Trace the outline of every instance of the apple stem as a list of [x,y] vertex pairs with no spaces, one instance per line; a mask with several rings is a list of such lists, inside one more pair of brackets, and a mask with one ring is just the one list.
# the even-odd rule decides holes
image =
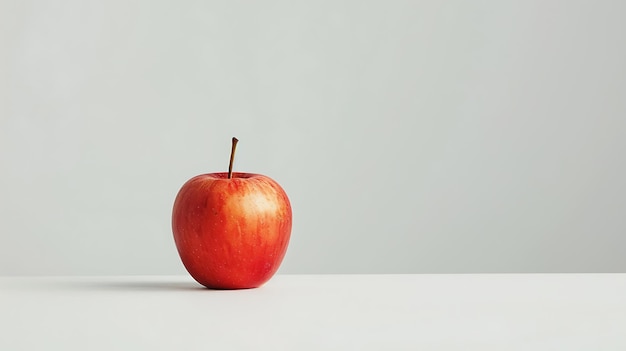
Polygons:
[[231,179],[232,177],[232,170],[236,148],[238,141],[239,140],[235,137],[233,137],[232,140],[232,144],[230,158],[228,173],[228,179]]

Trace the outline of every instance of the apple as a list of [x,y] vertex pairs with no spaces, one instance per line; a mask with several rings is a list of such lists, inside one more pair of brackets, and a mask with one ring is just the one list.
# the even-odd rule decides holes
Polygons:
[[179,191],[174,202],[172,217],[172,228],[176,246],[183,264],[191,276],[198,282],[208,288],[217,289],[242,289],[259,287],[270,279],[278,269],[285,255],[291,234],[292,222],[292,209],[286,193],[278,183],[269,177],[260,174],[232,172],[235,151],[238,140],[233,138],[228,172],[212,173],[195,176],[186,182]]

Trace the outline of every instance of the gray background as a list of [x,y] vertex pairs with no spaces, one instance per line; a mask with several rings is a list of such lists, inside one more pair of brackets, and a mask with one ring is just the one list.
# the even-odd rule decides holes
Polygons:
[[292,240],[281,273],[561,272],[626,272],[626,191],[626,40],[625,1],[260,1],[0,1],[0,274],[184,274],[169,229],[172,202],[181,184],[196,174],[226,170],[231,135],[241,139],[235,169],[267,174],[283,185],[295,207]]

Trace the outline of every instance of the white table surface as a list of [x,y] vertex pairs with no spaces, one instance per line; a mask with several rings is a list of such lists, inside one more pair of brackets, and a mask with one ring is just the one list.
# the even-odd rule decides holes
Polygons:
[[531,350],[626,350],[626,274],[482,274],[478,275],[277,275],[263,287],[251,290],[219,291],[203,289],[188,276],[61,277],[44,278],[22,277],[0,277],[0,350],[230,350]]

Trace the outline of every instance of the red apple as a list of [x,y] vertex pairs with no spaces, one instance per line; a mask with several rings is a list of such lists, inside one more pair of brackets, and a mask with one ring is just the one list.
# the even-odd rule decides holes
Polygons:
[[238,289],[258,287],[270,279],[278,269],[285,255],[290,237],[292,225],[292,214],[290,202],[285,192],[278,183],[267,176],[249,173],[232,173],[232,166],[237,139],[233,137],[233,142],[229,172],[203,174],[192,178],[183,185],[174,202],[172,218],[172,227],[177,250],[186,269],[195,280],[206,287],[216,289]]

